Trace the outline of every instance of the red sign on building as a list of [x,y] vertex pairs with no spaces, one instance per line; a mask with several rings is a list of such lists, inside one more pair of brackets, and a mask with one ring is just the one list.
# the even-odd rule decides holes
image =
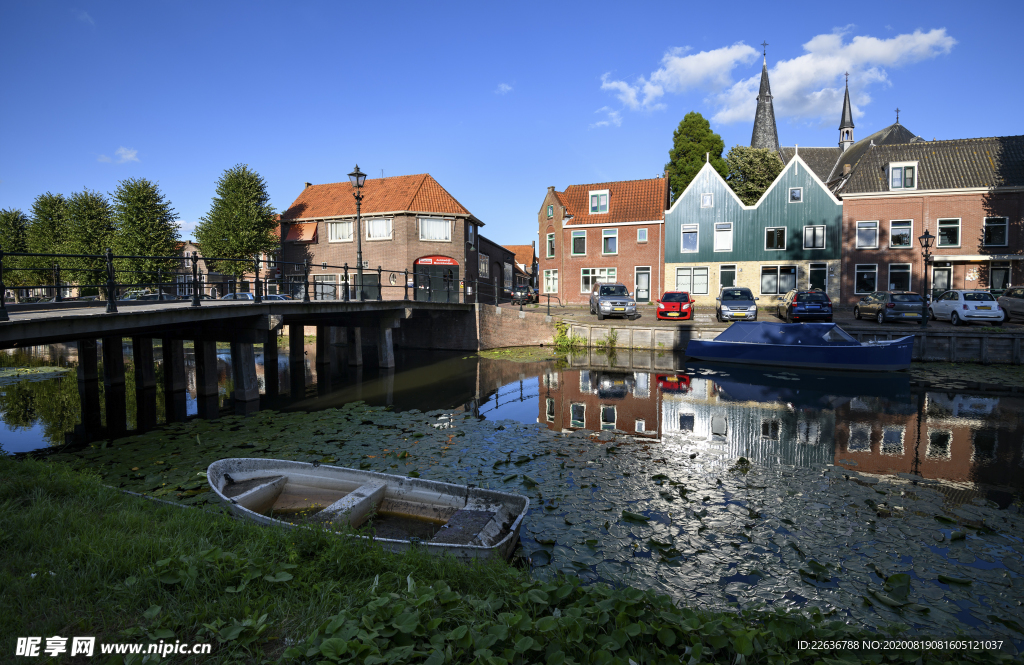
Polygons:
[[442,256],[429,256],[420,258],[415,261],[415,265],[438,265],[457,266],[459,265],[457,261],[451,258]]

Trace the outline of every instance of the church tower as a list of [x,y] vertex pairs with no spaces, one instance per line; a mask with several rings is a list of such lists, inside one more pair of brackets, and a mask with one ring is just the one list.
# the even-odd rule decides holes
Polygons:
[[[772,95],[770,89],[765,53],[764,58],[752,136],[751,147],[756,148],[764,148],[772,150],[778,153],[780,149],[772,101]],[[767,43],[761,45],[766,48]]]
[[846,88],[839,131],[840,135],[839,146],[842,152],[844,152],[853,145],[854,141],[852,113],[848,85],[848,73],[847,76]]

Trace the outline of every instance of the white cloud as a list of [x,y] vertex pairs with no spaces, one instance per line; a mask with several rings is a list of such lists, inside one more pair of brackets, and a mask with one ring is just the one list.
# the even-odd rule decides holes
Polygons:
[[102,154],[98,156],[97,161],[99,162],[108,163],[112,161],[110,157]]
[[621,126],[622,120],[620,111],[614,110],[607,106],[605,106],[594,112],[597,113],[606,113],[606,119],[591,124],[589,127],[590,129],[613,126],[617,127]]
[[511,85],[504,83],[500,83],[495,92],[495,94],[504,95],[512,91],[513,87]]
[[95,21],[86,11],[82,10],[74,10],[74,13],[78,20],[91,26],[95,26]]
[[137,156],[137,150],[123,147],[118,147],[118,149],[115,153],[118,158],[118,163],[124,163],[133,161],[138,162],[139,160]]

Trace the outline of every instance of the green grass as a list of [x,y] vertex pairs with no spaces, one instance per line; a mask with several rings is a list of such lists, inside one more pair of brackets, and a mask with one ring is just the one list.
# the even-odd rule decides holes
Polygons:
[[[466,564],[412,552],[398,555],[320,530],[264,528],[213,512],[167,505],[123,494],[60,464],[0,459],[0,654],[13,654],[16,636],[97,636],[97,642],[212,642],[214,652],[193,662],[404,663],[628,663],[716,662],[721,663],[814,663],[828,657],[849,659],[829,662],[946,662],[953,654],[947,651],[921,652],[816,651],[797,648],[797,640],[884,639],[815,612],[753,611],[714,613],[674,605],[669,597],[626,587],[582,586],[574,576],[541,581],[502,562]],[[959,662],[1011,661],[993,652],[956,653]]]

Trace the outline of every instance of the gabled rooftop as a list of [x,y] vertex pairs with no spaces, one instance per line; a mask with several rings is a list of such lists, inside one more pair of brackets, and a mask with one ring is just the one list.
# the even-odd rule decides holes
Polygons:
[[535,255],[534,247],[531,245],[508,245],[504,247],[515,255],[515,262],[522,265],[527,272],[531,271]]
[[[361,212],[365,215],[398,212],[415,212],[473,217],[470,213],[429,174],[418,174],[366,180],[362,189],[363,197]],[[281,216],[281,221],[288,222],[316,219],[353,216],[357,213],[352,184],[344,182],[307,186]]]
[[[605,224],[663,220],[667,201],[668,183],[665,177],[651,179],[571,185],[562,192],[554,192],[572,218],[565,221],[565,225],[594,224]],[[608,190],[608,212],[590,214],[589,192]]]

